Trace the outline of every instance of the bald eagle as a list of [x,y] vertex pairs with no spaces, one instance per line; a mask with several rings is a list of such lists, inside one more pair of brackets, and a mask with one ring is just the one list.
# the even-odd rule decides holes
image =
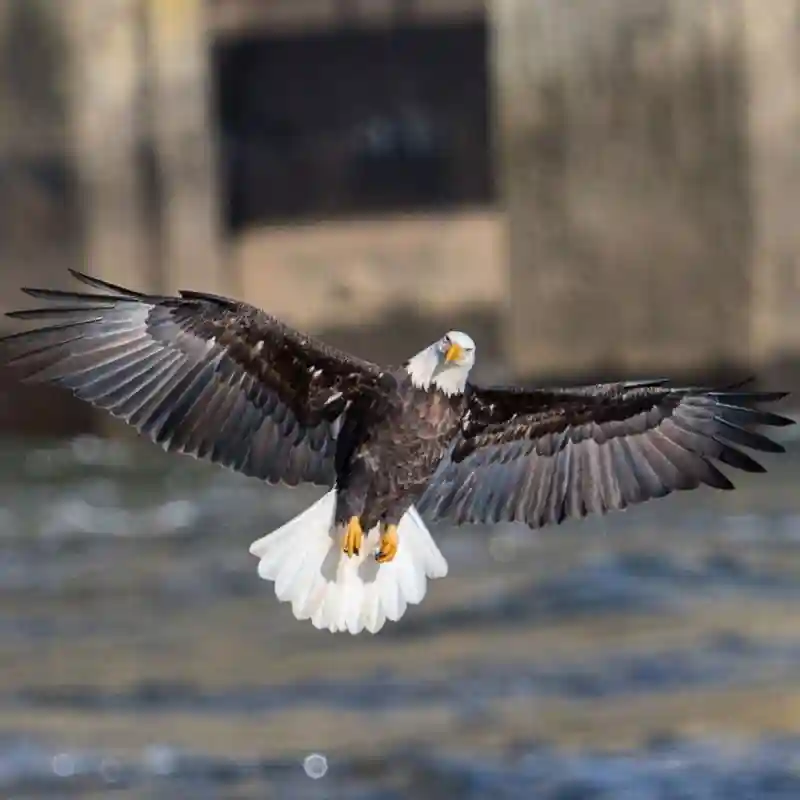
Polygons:
[[444,577],[448,566],[420,515],[454,524],[520,522],[534,528],[617,509],[704,484],[721,490],[734,487],[714,462],[754,473],[765,469],[741,448],[778,453],[784,449],[754,427],[791,425],[791,419],[757,408],[757,403],[780,400],[786,393],[670,386],[663,380],[620,382],[570,388],[480,387],[469,381],[476,345],[467,334],[453,330],[396,368],[383,367],[341,351],[297,331],[251,305],[215,295],[182,290],[177,297],[143,294],[73,271],[93,293],[24,288],[28,295],[48,301],[46,307],[9,312],[14,319],[52,320],[48,325],[0,339],[0,361],[21,380],[52,383],[130,424],[166,450],[195,456],[271,484],[317,484],[329,490],[316,503],[275,531],[251,544],[261,578],[273,581],[278,600],[290,603],[295,617],[331,631],[375,632],[424,598],[428,579]]

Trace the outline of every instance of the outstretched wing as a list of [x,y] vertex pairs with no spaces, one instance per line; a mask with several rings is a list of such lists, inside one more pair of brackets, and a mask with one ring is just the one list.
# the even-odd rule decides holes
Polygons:
[[713,460],[749,472],[764,472],[764,468],[739,448],[743,446],[765,452],[782,452],[784,448],[752,428],[759,425],[783,426],[793,423],[790,419],[754,407],[756,403],[780,400],[784,393],[746,392],[737,388],[727,391],[667,387],[664,380],[647,382],[606,384],[572,389],[533,390],[472,388],[459,437],[453,447],[450,460],[438,471],[417,507],[422,512],[457,523],[523,522],[534,528],[593,513],[601,513],[704,484],[721,489],[733,489],[731,481],[714,465]]
[[22,380],[52,383],[70,389],[77,397],[122,419],[165,448],[215,462],[237,471],[272,482],[333,484],[334,452],[340,418],[348,403],[379,385],[383,374],[380,368],[304,336],[256,308],[223,297],[186,291],[175,297],[143,295],[73,271],[74,277],[102,293],[86,294],[44,289],[23,289],[28,295],[54,302],[46,307],[9,313],[12,318],[53,321],[48,326],[0,338],[0,363]]

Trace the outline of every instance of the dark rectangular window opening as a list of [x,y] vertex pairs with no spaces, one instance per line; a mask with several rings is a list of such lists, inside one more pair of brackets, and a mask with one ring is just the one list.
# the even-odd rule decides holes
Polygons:
[[221,135],[221,162],[227,223],[231,231],[263,223],[441,209],[489,204],[494,198],[488,128],[487,31],[482,21],[431,27],[396,27],[388,30],[342,29],[291,36],[258,36],[223,42],[214,47],[214,70]]

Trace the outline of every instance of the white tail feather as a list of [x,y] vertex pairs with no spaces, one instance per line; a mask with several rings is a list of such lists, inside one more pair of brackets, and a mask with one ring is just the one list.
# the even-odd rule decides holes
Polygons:
[[412,507],[403,517],[398,527],[398,552],[393,561],[380,565],[374,559],[380,536],[377,526],[366,535],[359,555],[349,558],[342,552],[343,529],[334,525],[336,490],[331,490],[306,510],[272,533],[254,542],[249,552],[259,558],[258,573],[262,579],[274,581],[277,600],[291,603],[294,616],[299,619],[310,619],[315,627],[333,632],[344,631],[356,634],[365,629],[374,633],[382,628],[386,620],[397,621],[404,613],[408,605],[420,603],[427,591],[427,580],[446,576],[448,566],[417,511]]

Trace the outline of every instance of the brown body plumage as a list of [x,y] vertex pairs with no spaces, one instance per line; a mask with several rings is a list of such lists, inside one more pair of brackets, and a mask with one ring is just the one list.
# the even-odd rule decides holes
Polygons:
[[387,397],[386,405],[364,426],[353,443],[353,451],[337,472],[340,506],[337,510],[337,519],[343,522],[355,515],[360,518],[362,527],[367,531],[379,522],[397,525],[404,514],[423,494],[431,477],[449,450],[460,429],[465,398],[464,394],[448,396],[437,388],[426,391],[414,387],[408,375],[402,369],[393,373],[396,383]]

